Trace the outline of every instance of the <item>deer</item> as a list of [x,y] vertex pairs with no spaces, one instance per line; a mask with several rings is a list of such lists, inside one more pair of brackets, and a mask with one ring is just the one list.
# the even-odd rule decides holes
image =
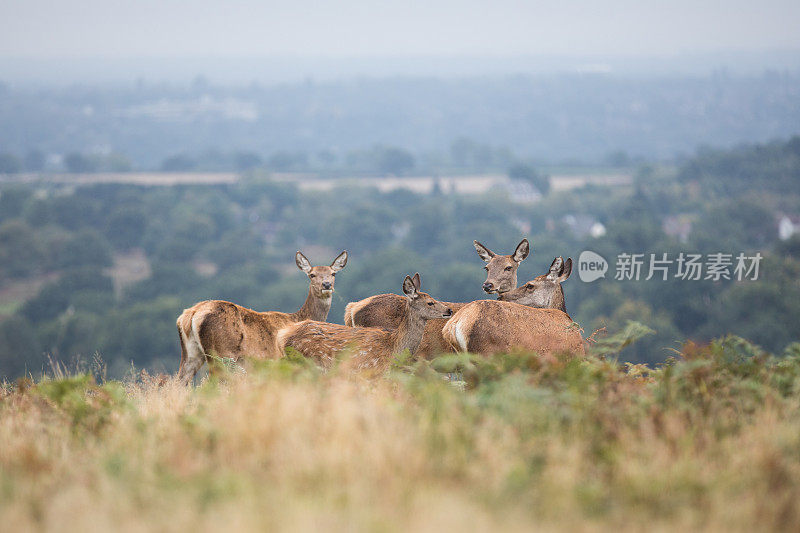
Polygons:
[[422,339],[426,321],[449,318],[454,313],[447,303],[438,301],[426,293],[421,291],[421,280],[418,272],[412,277],[407,275],[402,282],[403,305],[398,326],[393,330],[374,327],[350,327],[342,325],[308,320],[289,325],[280,330],[277,342],[279,349],[293,348],[325,369],[330,369],[333,365],[337,355],[349,349],[353,351],[352,359],[348,361],[349,368],[357,372],[385,373],[392,361],[392,356],[408,350],[411,355],[415,353]]
[[566,313],[565,298],[561,283],[570,277],[572,269],[572,258],[565,260],[560,256],[555,258],[548,269],[548,273],[539,276],[517,288],[499,295],[498,300],[512,302],[529,307],[540,308],[554,308]]
[[336,274],[347,265],[348,255],[346,250],[340,253],[329,266],[313,266],[302,252],[297,251],[295,255],[296,266],[309,278],[308,295],[302,307],[294,313],[285,313],[276,311],[260,312],[223,300],[210,300],[202,301],[183,311],[176,321],[181,349],[181,359],[177,378],[185,384],[191,383],[203,363],[215,356],[231,359],[237,361],[244,357],[260,359],[277,359],[282,353],[275,342],[278,331],[287,325],[307,319],[325,321],[330,310]]
[[579,356],[584,356],[584,343],[578,327],[566,312],[565,303],[560,284],[570,276],[572,265],[571,257],[566,262],[558,256],[553,262],[548,273],[540,276],[520,287],[501,295],[500,300],[479,300],[463,306],[444,324],[442,332],[443,337],[456,351],[477,353],[486,355],[520,349],[537,352],[549,361],[557,353],[569,352]]
[[[391,329],[397,328],[402,318],[405,304],[404,298],[395,294],[380,294],[347,304],[344,317],[345,326],[354,327],[379,327]],[[517,271],[522,261],[529,255],[530,249],[529,241],[523,238],[512,253],[508,255],[498,255],[476,240],[473,244],[480,258],[484,260],[487,277],[481,288],[488,294],[502,294],[517,287]],[[428,321],[420,344],[415,355],[428,360],[436,354],[452,351],[451,345],[444,340],[441,333],[445,320],[439,317]],[[442,302],[456,312],[467,303]]]

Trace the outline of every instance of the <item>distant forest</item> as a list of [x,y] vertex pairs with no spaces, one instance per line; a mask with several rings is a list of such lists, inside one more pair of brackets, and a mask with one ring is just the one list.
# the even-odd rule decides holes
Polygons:
[[595,163],[671,159],[691,154],[699,146],[729,147],[739,143],[766,142],[796,134],[800,118],[800,76],[795,73],[768,72],[760,76],[734,76],[723,73],[700,77],[624,77],[600,74],[478,77],[448,80],[416,77],[236,86],[218,86],[199,76],[191,85],[140,83],[110,86],[24,87],[0,84],[0,173],[47,170],[80,172],[144,170],[244,170],[261,167],[274,171],[304,171],[388,173],[438,172],[453,169],[487,170],[507,167],[510,160],[519,159],[537,164]]
[[[461,196],[437,190],[426,196],[403,190],[381,193],[371,188],[339,187],[327,192],[302,192],[292,185],[270,181],[269,174],[251,171],[234,185],[154,187],[126,185],[59,186],[0,182],[0,374],[11,377],[45,368],[48,355],[64,361],[101,355],[112,375],[122,375],[133,364],[159,371],[175,371],[180,357],[174,321],[182,309],[202,299],[226,299],[260,310],[296,311],[305,298],[308,281],[292,262],[295,250],[302,249],[314,264],[327,264],[344,248],[350,252],[350,262],[337,278],[331,321],[341,322],[345,303],[373,294],[399,291],[403,275],[421,271],[426,291],[443,300],[464,301],[482,298],[483,265],[471,245],[476,238],[497,252],[509,253],[524,235],[530,239],[533,253],[520,267],[520,283],[544,272],[556,254],[576,260],[583,249],[599,253],[611,263],[605,279],[581,283],[576,272],[564,284],[568,313],[589,333],[602,326],[613,332],[632,318],[657,331],[622,354],[626,360],[653,363],[665,360],[688,339],[703,341],[732,331],[778,353],[800,332],[800,233],[800,193],[800,136],[787,141],[722,150],[701,150],[674,170],[642,165],[632,186],[608,187],[589,186],[568,192],[549,191],[538,203],[520,203],[504,189],[479,196]],[[685,280],[670,275],[668,280],[616,280],[614,260],[618,254],[668,254],[673,260],[681,253],[763,254],[758,280],[717,279]],[[604,232],[590,231],[599,223]]]

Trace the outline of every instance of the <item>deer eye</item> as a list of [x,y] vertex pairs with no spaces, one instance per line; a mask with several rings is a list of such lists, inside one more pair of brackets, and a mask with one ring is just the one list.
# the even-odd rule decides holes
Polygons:
[[433,306],[434,304],[434,302],[428,302],[427,305],[429,306]]
[[334,277],[336,276],[336,275],[335,271],[334,273],[331,274],[333,278]]
[[534,288],[534,284],[530,283],[528,283],[527,286],[528,288],[532,289]]
[[312,273],[310,273],[309,276],[309,278],[313,278],[317,276],[316,275]]
[[489,271],[489,267],[487,266],[482,267],[484,268],[484,270],[488,272]]
[[512,269],[512,267],[510,266],[506,266],[504,270],[507,271],[511,271]]

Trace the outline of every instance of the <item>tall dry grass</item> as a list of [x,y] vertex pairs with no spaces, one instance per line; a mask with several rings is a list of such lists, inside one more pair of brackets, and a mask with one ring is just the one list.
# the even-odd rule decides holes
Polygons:
[[[520,354],[484,359],[458,356],[397,368],[386,378],[366,381],[336,371],[324,375],[303,362],[289,359],[260,365],[193,388],[154,378],[99,384],[87,373],[3,386],[0,402],[0,522],[5,530],[271,530],[484,531],[509,530],[791,530],[800,520],[800,349],[779,360],[738,339],[730,338],[706,347],[687,346],[682,359],[655,370],[593,358],[542,366],[535,357]],[[464,391],[442,379],[441,371],[461,371],[468,385]]]

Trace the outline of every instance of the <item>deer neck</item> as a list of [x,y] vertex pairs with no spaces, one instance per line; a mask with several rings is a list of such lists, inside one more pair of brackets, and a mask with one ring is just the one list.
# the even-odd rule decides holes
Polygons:
[[565,300],[564,294],[561,290],[557,290],[554,294],[552,298],[550,307],[553,308],[558,309],[566,313]]
[[[517,288],[518,281],[517,278],[517,272],[515,271],[511,277],[512,287],[510,290],[513,290]],[[504,293],[497,292],[496,295],[496,299],[500,300],[500,296]]]
[[313,289],[309,286],[309,291],[306,299],[302,307],[296,312],[291,315],[294,321],[310,320],[321,321],[326,321],[332,302],[332,295],[322,298],[317,296],[313,293]]
[[392,344],[394,354],[400,353],[407,349],[413,356],[421,342],[425,326],[426,320],[412,310],[409,304],[406,313],[392,336],[393,343]]

